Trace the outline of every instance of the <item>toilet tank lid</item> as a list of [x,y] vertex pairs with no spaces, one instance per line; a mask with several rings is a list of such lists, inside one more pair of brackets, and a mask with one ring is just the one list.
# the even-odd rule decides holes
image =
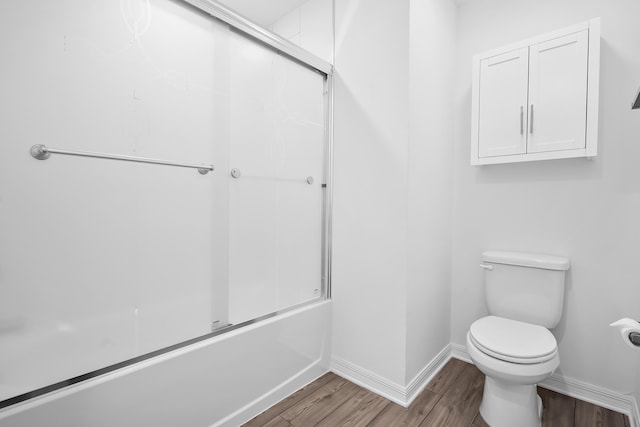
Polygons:
[[568,270],[570,267],[570,260],[565,257],[554,255],[534,253],[499,251],[492,250],[483,252],[482,259],[485,262],[512,265],[522,266],[554,270]]

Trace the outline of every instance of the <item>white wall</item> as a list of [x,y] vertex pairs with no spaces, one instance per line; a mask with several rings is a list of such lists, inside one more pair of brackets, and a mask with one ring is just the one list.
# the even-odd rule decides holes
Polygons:
[[[454,208],[453,214],[452,281],[452,341],[463,345],[470,322],[486,314],[479,263],[481,252],[486,249],[499,249],[549,252],[569,256],[572,264],[568,277],[564,317],[554,333],[558,340],[561,362],[559,374],[622,393],[634,392],[637,357],[628,350],[608,324],[622,316],[639,317],[640,277],[637,270],[640,236],[640,169],[636,163],[640,155],[640,113],[630,110],[630,104],[640,81],[640,27],[636,24],[640,11],[640,3],[626,0],[544,0],[533,2],[522,0],[478,0],[464,3],[458,10],[458,67],[455,100]],[[578,159],[477,167],[469,166],[471,67],[472,54],[599,16],[602,18],[599,154],[593,161]]]
[[453,96],[456,30],[456,9],[452,0],[410,0],[410,112],[408,162],[408,231],[407,326],[406,383],[410,382],[450,341],[450,285],[452,182]]
[[[624,394],[640,390],[636,384],[637,357],[626,348],[608,324],[621,316],[640,317],[635,303],[640,295],[635,265],[640,234],[640,170],[631,163],[640,154],[638,113],[629,109],[636,88],[640,61],[640,29],[634,24],[640,5],[623,1],[548,1],[539,2],[484,0],[462,2],[455,14],[449,1],[411,2],[408,22],[405,2],[388,5],[345,0],[336,2],[335,210],[333,292],[334,305],[333,355],[392,384],[406,385],[450,340],[462,346],[471,321],[486,314],[479,253],[488,248],[549,252],[570,256],[573,268],[568,274],[565,316],[556,331],[562,360],[559,375]],[[471,56],[476,53],[596,17],[603,17],[600,131],[600,155],[593,161],[579,159],[481,167],[469,166]],[[457,68],[451,67],[453,54]]]
[[367,2],[345,0],[336,2],[335,181],[332,297],[334,305],[333,356],[340,370],[348,366],[353,377],[373,388],[383,383],[383,390],[403,403],[412,396],[392,393],[394,389],[407,391],[414,380],[449,343],[451,209],[453,113],[452,103],[455,36],[455,8],[450,0],[391,2]]
[[281,17],[269,27],[273,32],[306,49],[328,62],[333,63],[333,39],[334,35],[333,22],[333,4],[332,0],[309,0]]
[[334,304],[333,319],[333,357],[345,360],[378,375],[395,384],[403,384],[405,379],[407,247],[407,211],[409,83],[409,6],[408,1],[382,1],[336,0],[334,157],[334,188],[332,299]]

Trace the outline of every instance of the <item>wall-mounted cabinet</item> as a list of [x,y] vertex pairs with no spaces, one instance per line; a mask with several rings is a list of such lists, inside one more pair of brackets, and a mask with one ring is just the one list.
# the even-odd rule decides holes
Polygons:
[[598,93],[599,68],[600,18],[474,56],[473,61],[471,164],[478,165],[579,157],[594,157],[597,153]]

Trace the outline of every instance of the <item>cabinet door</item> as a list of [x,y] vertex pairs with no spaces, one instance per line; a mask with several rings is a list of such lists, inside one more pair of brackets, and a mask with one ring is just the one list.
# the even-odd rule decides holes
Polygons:
[[529,153],[585,148],[587,91],[588,30],[530,46],[529,109],[528,149]]
[[480,60],[478,120],[478,157],[487,157],[518,154],[526,153],[527,101],[528,56],[528,47]]

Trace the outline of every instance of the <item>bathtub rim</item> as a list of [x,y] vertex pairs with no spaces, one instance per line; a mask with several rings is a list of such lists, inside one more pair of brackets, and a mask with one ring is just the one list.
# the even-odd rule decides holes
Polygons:
[[25,411],[32,407],[46,403],[71,394],[77,393],[100,384],[196,351],[241,334],[314,309],[322,307],[331,303],[330,298],[317,297],[317,298],[252,319],[236,324],[221,328],[215,331],[148,353],[84,374],[65,380],[0,401],[0,420],[15,413]]

